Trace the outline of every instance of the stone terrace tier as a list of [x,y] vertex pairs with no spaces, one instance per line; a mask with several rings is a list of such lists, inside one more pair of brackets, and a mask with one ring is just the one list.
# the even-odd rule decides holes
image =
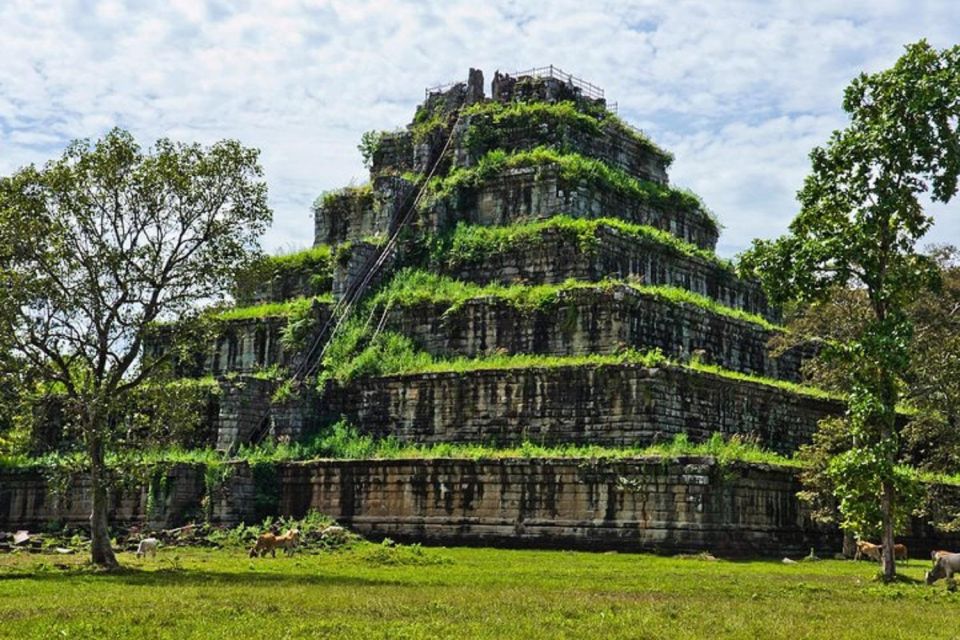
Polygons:
[[674,460],[650,458],[619,460],[559,459],[329,461],[288,465],[283,468],[281,512],[301,515],[312,509],[328,514],[363,535],[421,542],[592,549],[625,549],[676,553],[708,550],[721,556],[796,555],[809,553],[810,547],[827,550],[839,544],[839,534],[833,529],[815,525],[795,496],[800,487],[794,469],[738,464],[723,467],[711,458],[685,457]]
[[517,222],[543,219],[562,214],[577,218],[614,217],[633,223],[655,227],[706,250],[714,250],[718,236],[717,226],[701,210],[665,209],[626,195],[612,188],[596,184],[592,185],[564,179],[559,168],[550,164],[540,166],[509,169],[497,176],[487,180],[477,189],[460,195],[452,200],[440,201],[426,213],[423,223],[431,231],[440,232],[453,226],[460,221],[488,226],[513,224]]
[[[216,334],[207,346],[188,361],[179,361],[176,366],[180,374],[186,377],[198,377],[207,375],[246,374],[253,373],[276,366],[283,367],[294,366],[302,356],[296,347],[291,350],[281,341],[289,320],[287,315],[263,315],[265,316],[218,321]],[[148,358],[160,357],[173,347],[171,337],[162,333],[147,342],[143,350]],[[321,327],[329,317],[332,305],[328,303],[314,302],[310,309],[310,320],[314,329]]]
[[447,358],[458,356],[474,357],[506,352],[557,355],[615,354],[628,347],[644,351],[659,349],[667,356],[687,360],[695,353],[704,360],[732,370],[774,378],[799,381],[801,361],[814,355],[812,349],[793,349],[778,357],[770,355],[767,344],[778,332],[752,321],[727,316],[691,303],[674,302],[626,284],[562,289],[552,303],[533,309],[520,308],[506,300],[491,296],[473,299],[451,308],[449,304],[422,303],[406,306],[398,303],[391,306],[387,327],[413,339],[417,346],[435,355]]
[[584,131],[562,121],[545,123],[541,125],[495,130],[488,140],[478,143],[470,140],[471,132],[475,131],[482,116],[464,116],[454,133],[453,166],[471,166],[487,152],[493,149],[502,149],[508,152],[528,150],[545,145],[599,160],[610,166],[615,167],[640,180],[648,180],[663,184],[668,184],[667,166],[669,157],[651,147],[624,125],[609,120],[600,124],[600,133],[596,134]]
[[[598,124],[598,133],[586,131],[562,120],[558,120],[520,127],[495,127],[486,123],[488,119],[481,115],[467,115],[462,118],[454,130],[450,153],[453,167],[466,167],[474,165],[487,151],[501,149],[511,152],[533,149],[545,145],[570,151],[599,160],[622,170],[635,178],[665,184],[669,181],[667,171],[668,157],[654,149],[628,127],[609,119]],[[406,172],[425,173],[430,169],[429,163],[435,160],[446,140],[441,135],[429,136],[418,144],[414,145],[414,135],[408,131],[396,132],[385,132],[380,139],[372,160],[371,175]],[[489,135],[478,141],[477,130],[480,125],[494,130]]]
[[[110,521],[116,523],[146,523],[150,529],[169,529],[209,516],[209,523],[228,526],[259,521],[268,513],[299,518],[314,508],[367,537],[421,542],[666,552],[671,553],[709,551],[719,556],[802,556],[813,546],[821,556],[835,551],[841,543],[838,529],[813,523],[805,506],[795,497],[801,486],[795,468],[719,461],[709,457],[684,456],[677,458],[646,457],[622,459],[480,459],[330,460],[276,464],[276,476],[268,490],[258,486],[248,464],[230,464],[221,487],[210,490],[203,465],[178,464],[163,469],[165,490],[151,501],[149,487],[124,485],[111,492]],[[0,530],[43,530],[52,522],[80,527],[89,521],[91,493],[87,474],[78,474],[58,499],[41,472],[0,470]],[[960,547],[959,535],[935,530],[927,518],[911,518],[902,538],[915,557],[925,557],[929,550]],[[952,517],[960,495],[957,486],[937,486],[936,520]]]
[[549,444],[577,443],[610,446],[646,445],[686,433],[694,441],[705,440],[715,433],[754,438],[764,447],[789,455],[810,439],[820,419],[843,412],[840,403],[790,392],[770,385],[743,381],[678,367],[650,369],[635,365],[607,365],[505,369],[404,375],[364,379],[327,395],[322,408],[329,422],[344,416],[372,436],[394,436],[408,443],[518,443],[526,439]]
[[776,323],[780,316],[770,308],[758,283],[739,279],[731,268],[711,257],[678,250],[668,244],[629,233],[605,224],[598,224],[589,243],[585,244],[575,231],[546,227],[534,236],[522,241],[497,247],[495,251],[479,252],[466,256],[449,253],[431,264],[431,269],[459,279],[483,284],[496,283],[558,284],[570,279],[585,281],[598,281],[606,278],[633,279],[647,285],[664,285],[678,287],[710,298],[724,305],[760,315]]

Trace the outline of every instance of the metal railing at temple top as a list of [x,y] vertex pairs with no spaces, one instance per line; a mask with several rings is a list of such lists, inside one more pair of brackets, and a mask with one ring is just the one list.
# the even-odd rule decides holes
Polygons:
[[[507,74],[512,77],[517,78],[524,76],[542,78],[551,78],[560,80],[580,90],[584,96],[594,99],[604,99],[605,95],[602,88],[581,78],[565,72],[554,65],[530,69]],[[426,98],[433,94],[443,93],[463,81],[455,81],[424,89]],[[616,112],[617,103],[613,103],[607,107]]]

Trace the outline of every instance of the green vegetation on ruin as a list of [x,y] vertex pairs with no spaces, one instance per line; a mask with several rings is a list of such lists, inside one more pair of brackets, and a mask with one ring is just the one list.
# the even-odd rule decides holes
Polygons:
[[300,297],[281,302],[272,302],[249,306],[232,308],[219,311],[214,314],[215,318],[222,321],[233,321],[279,317],[289,317],[306,313],[315,303],[328,304],[333,302],[332,293],[309,297]]
[[433,263],[453,267],[465,263],[480,264],[492,257],[515,249],[539,244],[546,233],[556,231],[578,244],[582,251],[595,252],[601,243],[598,234],[602,228],[610,228],[633,239],[655,243],[679,257],[699,259],[733,274],[734,268],[731,262],[720,258],[712,252],[688,242],[669,232],[647,225],[631,223],[618,218],[610,217],[588,219],[558,215],[546,219],[501,226],[486,226],[461,222],[451,231],[435,239],[431,248],[431,259]]
[[952,638],[960,595],[921,583],[929,561],[912,560],[897,569],[905,577],[891,586],[872,581],[875,564],[832,560],[787,565],[778,560],[727,561],[704,555],[664,557],[651,554],[469,548],[430,548],[360,542],[330,550],[310,549],[294,556],[250,560],[244,548],[162,547],[156,559],[137,560],[129,550],[119,554],[124,571],[103,574],[89,568],[80,555],[5,554],[0,561],[0,615],[4,636],[23,639],[74,638],[277,639],[284,638],[656,638],[665,640],[699,638],[802,640],[810,638]]
[[342,203],[354,200],[368,200],[372,202],[373,194],[373,184],[368,182],[361,185],[352,185],[324,192],[320,196],[316,198],[313,204],[313,208],[315,211],[320,208],[329,209],[327,208],[342,206]]
[[705,223],[717,232],[719,224],[708,211],[704,211],[698,198],[685,191],[672,188],[653,181],[638,179],[621,170],[598,160],[575,153],[563,153],[551,148],[541,146],[533,149],[511,153],[498,149],[488,152],[472,166],[455,168],[446,177],[435,177],[427,185],[434,198],[444,199],[456,196],[460,191],[475,189],[491,178],[513,168],[556,166],[559,170],[561,179],[571,182],[584,182],[593,188],[608,188],[629,199],[638,201],[660,209],[669,210],[674,209],[701,213]]
[[249,302],[253,300],[259,291],[269,288],[273,282],[293,281],[306,278],[306,290],[313,295],[321,295],[330,291],[331,285],[334,256],[332,248],[328,245],[318,245],[307,249],[286,254],[263,256],[242,272],[237,275],[234,294],[239,301]]
[[[120,475],[131,475],[131,470],[164,469],[176,464],[199,465],[218,469],[225,464],[236,463],[259,464],[289,462],[305,462],[327,459],[435,459],[442,458],[480,460],[515,459],[616,459],[649,458],[673,459],[685,456],[700,456],[716,458],[719,463],[738,462],[800,467],[800,461],[764,449],[750,440],[735,435],[727,438],[717,432],[704,442],[693,442],[683,433],[669,440],[646,446],[626,446],[620,447],[572,444],[549,445],[526,440],[514,445],[453,443],[419,444],[401,442],[393,437],[377,438],[363,433],[345,420],[340,420],[304,442],[286,443],[266,442],[257,446],[245,446],[230,455],[211,449],[184,449],[179,447],[143,448],[110,454],[106,466]],[[0,469],[8,470],[75,473],[87,469],[80,453],[59,453],[36,457],[0,455]],[[132,473],[133,480],[142,478],[144,473]]]
[[380,331],[370,336],[366,317],[361,314],[352,317],[331,343],[328,349],[319,383],[321,389],[331,382],[344,385],[359,378],[398,375],[417,375],[427,373],[464,373],[478,371],[541,368],[591,367],[625,365],[648,367],[671,366],[685,368],[733,380],[759,384],[795,394],[828,400],[838,400],[837,394],[811,386],[773,378],[743,373],[696,361],[680,362],[669,359],[658,350],[644,352],[628,349],[616,354],[595,354],[564,356],[533,354],[496,354],[472,358],[463,357],[448,359],[436,357],[418,348],[409,337],[392,331]]
[[464,137],[465,145],[470,148],[489,149],[505,147],[509,144],[510,138],[525,130],[540,130],[544,127],[555,129],[564,127],[595,136],[601,136],[607,128],[613,129],[616,134],[630,138],[642,148],[658,157],[667,166],[673,161],[672,155],[661,148],[641,132],[627,124],[616,115],[606,110],[586,110],[572,100],[553,103],[534,101],[514,101],[507,103],[495,101],[485,101],[465,107],[461,115],[470,117],[470,125]]
[[723,317],[755,324],[769,331],[778,331],[782,328],[773,324],[761,316],[739,309],[723,305],[712,299],[682,288],[664,285],[647,285],[627,280],[605,280],[598,282],[581,281],[571,279],[559,284],[523,285],[479,284],[458,280],[431,272],[407,269],[399,272],[386,287],[382,288],[371,300],[374,305],[393,305],[414,306],[420,304],[444,304],[449,306],[444,313],[453,313],[469,301],[490,298],[505,302],[522,311],[532,311],[551,307],[563,301],[565,293],[577,291],[594,291],[600,293],[608,293],[624,286],[639,294],[677,305],[689,304]]

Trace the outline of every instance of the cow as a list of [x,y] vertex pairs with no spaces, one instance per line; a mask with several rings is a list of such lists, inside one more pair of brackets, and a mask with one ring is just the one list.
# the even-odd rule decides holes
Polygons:
[[930,556],[935,563],[937,559],[943,556],[952,555],[954,552],[943,550],[932,550]]
[[287,556],[292,555],[300,539],[300,533],[298,529],[293,529],[282,535],[277,535],[271,532],[264,533],[259,536],[254,546],[249,553],[249,557],[263,557],[269,552],[272,557],[276,557],[276,548],[282,548]]
[[879,562],[881,559],[882,546],[858,539],[856,543],[857,549],[854,559],[859,560],[865,556],[871,560]]
[[149,537],[141,540],[136,551],[136,556],[138,559],[144,557],[149,553],[152,557],[156,557],[159,542],[157,538]]
[[908,561],[908,552],[907,547],[903,544],[894,544],[894,554],[895,560],[900,561]]
[[953,577],[955,573],[960,572],[960,553],[950,553],[938,557],[935,561],[932,569],[926,572],[925,577],[926,584],[931,585],[941,578],[945,578],[948,582],[948,586],[953,583]]

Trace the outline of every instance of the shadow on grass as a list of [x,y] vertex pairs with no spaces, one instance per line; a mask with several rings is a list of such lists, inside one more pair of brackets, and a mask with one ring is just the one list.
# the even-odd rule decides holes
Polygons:
[[403,584],[400,580],[376,579],[337,575],[267,572],[254,570],[225,572],[193,568],[165,568],[150,570],[127,567],[112,571],[104,571],[86,567],[74,567],[66,569],[54,567],[46,570],[29,570],[0,573],[0,582],[10,580],[30,580],[70,582],[74,580],[111,582],[137,586],[191,586],[221,583],[233,585],[258,586],[275,586],[289,584],[297,584],[315,586],[387,586]]

